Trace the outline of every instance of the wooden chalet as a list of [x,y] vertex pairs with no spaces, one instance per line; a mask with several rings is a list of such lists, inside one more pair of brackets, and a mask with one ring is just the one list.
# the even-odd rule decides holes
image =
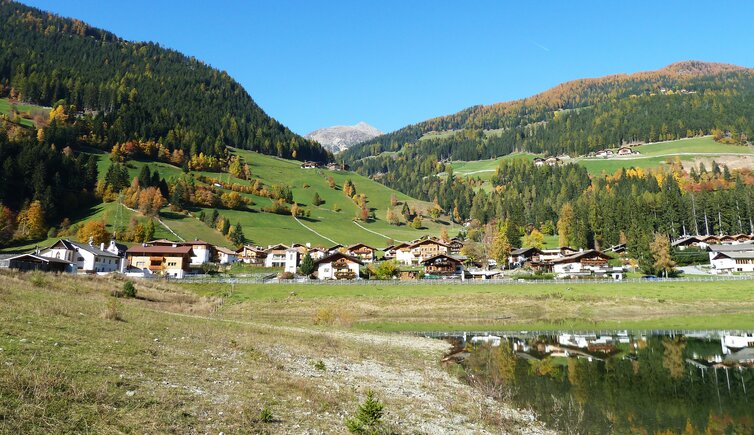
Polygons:
[[447,241],[448,248],[448,252],[452,255],[456,255],[460,254],[461,250],[463,249],[464,245],[463,241],[458,238],[453,237],[450,241]]
[[351,245],[345,249],[347,254],[357,258],[366,263],[372,263],[376,258],[376,249],[368,245],[361,243]]
[[455,257],[445,254],[438,254],[422,261],[421,264],[424,266],[425,276],[432,277],[455,277],[464,279],[464,268],[463,264],[464,258]]
[[590,249],[584,251],[578,252],[574,254],[556,259],[551,261],[553,272],[558,273],[578,273],[587,270],[597,268],[603,268],[607,266],[608,262],[611,258],[600,251]]

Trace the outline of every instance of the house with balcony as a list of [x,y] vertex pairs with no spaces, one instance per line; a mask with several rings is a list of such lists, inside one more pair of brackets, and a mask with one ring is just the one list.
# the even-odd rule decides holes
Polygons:
[[364,264],[360,259],[341,252],[336,252],[314,262],[316,270],[317,278],[321,280],[330,280],[355,279],[359,278],[360,268]]
[[589,249],[590,250],[581,251],[570,255],[555,259],[551,261],[553,272],[559,274],[571,274],[578,275],[584,273],[590,274],[594,269],[606,269],[610,257],[597,250]]
[[461,257],[457,257],[445,254],[438,254],[422,261],[421,263],[424,268],[424,274],[425,278],[452,278],[464,280],[465,276],[463,263],[465,258]]
[[286,264],[286,251],[290,248],[284,244],[270,245],[266,251],[267,256],[265,258],[264,266],[270,268],[284,268]]
[[140,245],[129,248],[126,252],[130,268],[144,270],[148,271],[152,274],[167,276],[175,278],[183,278],[190,270],[192,259],[195,255],[191,246],[156,246]]
[[346,253],[351,256],[358,258],[365,263],[372,263],[376,258],[376,249],[370,246],[363,243],[357,243],[350,246],[346,248]]

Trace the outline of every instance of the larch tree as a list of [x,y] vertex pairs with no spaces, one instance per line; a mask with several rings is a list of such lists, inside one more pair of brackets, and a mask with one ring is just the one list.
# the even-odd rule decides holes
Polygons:
[[567,246],[573,241],[574,237],[575,214],[573,207],[570,203],[566,203],[561,207],[557,226],[560,246]]
[[653,265],[656,271],[661,271],[666,279],[670,271],[672,272],[676,264],[672,259],[670,251],[670,241],[667,235],[656,233],[655,236],[654,241],[650,243],[650,251],[654,261]]
[[529,234],[524,236],[522,242],[522,247],[528,247],[540,249],[544,248],[544,236],[538,229],[534,228]]
[[499,228],[492,241],[489,251],[491,258],[495,259],[499,268],[504,268],[508,260],[512,247],[509,241],[508,234],[508,227],[509,223],[505,221]]

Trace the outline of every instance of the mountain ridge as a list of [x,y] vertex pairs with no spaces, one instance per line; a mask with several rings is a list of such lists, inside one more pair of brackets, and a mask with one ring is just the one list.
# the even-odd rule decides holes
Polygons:
[[749,90],[754,78],[754,69],[730,64],[690,60],[672,63],[654,71],[642,71],[629,74],[621,73],[595,78],[585,78],[567,81],[528,97],[485,105],[475,105],[451,114],[434,117],[399,129],[353,146],[342,156],[352,162],[362,158],[377,155],[385,151],[397,151],[407,143],[414,143],[424,135],[431,132],[442,132],[467,129],[480,131],[485,130],[510,130],[526,128],[535,129],[542,123],[552,121],[555,112],[584,109],[634,97],[643,97],[659,93],[664,89],[694,93],[712,90],[725,93],[725,82],[732,79],[738,82],[745,82],[745,86],[732,86],[737,90],[743,87]]

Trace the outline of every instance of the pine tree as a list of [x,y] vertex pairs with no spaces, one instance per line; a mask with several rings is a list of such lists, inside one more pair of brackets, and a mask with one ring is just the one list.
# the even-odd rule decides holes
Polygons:
[[300,270],[301,274],[307,276],[311,275],[314,271],[314,263],[311,256],[308,252],[303,258],[300,265]]
[[229,219],[223,218],[223,223],[221,231],[223,235],[228,235],[230,230],[230,223]]
[[325,202],[320,198],[320,197],[317,191],[316,193],[315,191],[312,202],[314,206],[319,206]]
[[569,246],[574,240],[574,235],[575,217],[573,208],[570,203],[566,203],[560,208],[559,218],[557,225],[560,246]]
[[239,222],[232,230],[228,236],[230,241],[237,247],[243,246],[246,240],[242,227]]
[[138,177],[139,185],[140,187],[145,188],[150,186],[152,178],[150,169],[148,165],[144,165],[141,170]]

